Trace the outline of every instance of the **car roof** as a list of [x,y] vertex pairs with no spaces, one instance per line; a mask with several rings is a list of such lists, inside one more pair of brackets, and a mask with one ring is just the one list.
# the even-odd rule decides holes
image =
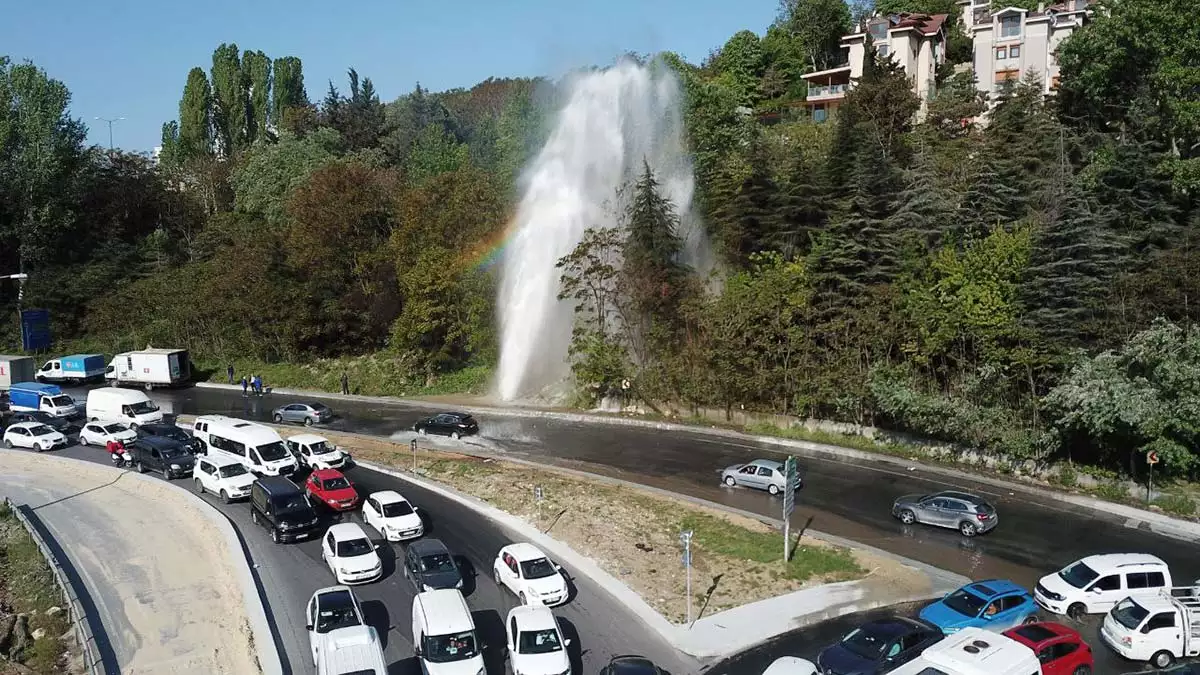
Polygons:
[[783,463],[775,460],[763,459],[756,459],[748,463],[748,465],[762,466],[774,469],[780,469],[784,466]]
[[43,426],[49,426],[39,421],[32,421],[30,422],[20,422],[12,424],[8,428],[18,427],[23,428],[31,428]]
[[393,490],[385,490],[371,493],[368,498],[374,499],[382,505],[409,501],[399,493]]
[[1079,633],[1073,629],[1058,623],[1048,622],[1041,622],[1017,626],[1003,632],[1004,635],[1036,649],[1043,643],[1054,641],[1064,638],[1082,639]]
[[875,634],[891,638],[910,633],[917,629],[930,629],[923,624],[903,617],[887,617],[862,624],[859,629]]
[[514,618],[518,621],[518,629],[529,630],[543,630],[557,628],[556,620],[551,610],[543,605],[521,605],[510,611],[508,616],[510,621]]
[[319,589],[312,594],[317,597],[319,602],[324,606],[346,607],[354,604],[355,597],[352,589],[345,585],[336,585]]
[[975,594],[988,599],[1008,594],[1017,593],[1028,594],[1025,588],[1009,580],[996,579],[980,580],[973,582],[963,587],[968,589]]
[[617,675],[657,675],[661,672],[654,663],[645,657],[634,655],[624,655],[620,656],[614,656],[610,661],[609,666],[614,667],[613,672]]
[[414,601],[420,603],[429,635],[445,635],[474,629],[474,622],[469,609],[460,591],[456,589],[438,589],[417,594]]
[[137,440],[142,443],[153,446],[163,447],[184,448],[183,444],[179,441],[163,436],[149,435]]
[[463,412],[459,411],[442,411],[431,416],[435,417],[441,415],[446,415],[458,417],[462,418],[471,416],[470,413]]
[[332,534],[337,541],[342,541],[351,539],[368,538],[366,533],[360,525],[356,523],[339,523],[329,527],[326,534]]
[[449,549],[441,540],[433,538],[427,538],[425,539],[419,539],[408,544],[407,549],[412,551],[418,555],[424,555],[438,553],[445,553],[449,554]]
[[532,544],[522,542],[508,545],[501,550],[508,553],[521,562],[535,560],[548,557],[542,551]]
[[1114,553],[1110,554],[1098,554],[1085,557],[1080,561],[1098,571],[1108,570],[1127,565],[1150,565],[1166,567],[1166,563],[1156,556],[1140,553]]
[[323,481],[326,480],[345,477],[341,471],[334,469],[318,469],[311,472],[311,475]]
[[222,468],[226,466],[243,463],[239,459],[229,456],[216,453],[211,453],[209,454],[198,457],[199,460],[209,462],[218,468]]
[[941,496],[979,504],[986,503],[986,500],[976,495],[960,491],[952,490],[937,492],[933,496]]
[[288,437],[287,440],[301,444],[307,445],[319,442],[329,442],[326,438],[318,435],[306,433],[293,435]]

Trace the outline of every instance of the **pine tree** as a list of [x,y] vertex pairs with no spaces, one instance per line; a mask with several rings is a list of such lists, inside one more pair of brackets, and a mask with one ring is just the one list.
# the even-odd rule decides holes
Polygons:
[[736,188],[730,197],[719,201],[723,205],[718,211],[717,218],[724,234],[726,253],[729,258],[740,263],[747,262],[751,254],[777,245],[782,228],[780,223],[782,198],[779,186],[772,175],[766,151],[761,142],[755,142],[749,153],[749,173]]
[[178,158],[182,160],[211,155],[213,151],[212,94],[208,79],[203,69],[197,67],[190,69],[179,108]]
[[888,218],[888,231],[895,233],[898,245],[925,253],[941,247],[946,239],[959,240],[963,234],[957,217],[957,206],[958,196],[940,180],[932,151],[926,144],[920,144],[916,149],[912,165],[905,173],[906,186],[899,194]]
[[678,233],[679,219],[673,203],[661,194],[659,184],[645,161],[643,173],[634,184],[626,215],[627,236],[624,248],[624,271],[634,290],[634,301],[639,310],[652,315],[664,314],[665,309],[672,306],[680,293],[688,272],[681,259],[683,245]]
[[787,183],[780,201],[780,225],[772,247],[779,250],[789,257],[795,254],[807,255],[812,248],[814,235],[824,227],[828,219],[828,189],[822,180],[823,176],[802,154],[798,154],[788,172]]
[[1006,225],[1023,217],[1027,208],[1027,198],[1019,191],[1020,178],[1010,158],[981,151],[977,156],[973,173],[968,183],[958,213],[959,228],[964,236],[974,238],[983,237],[995,227]]

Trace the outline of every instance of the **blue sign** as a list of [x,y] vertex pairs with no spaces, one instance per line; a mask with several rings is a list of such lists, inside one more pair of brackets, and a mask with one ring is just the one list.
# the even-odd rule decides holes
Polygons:
[[48,310],[42,309],[23,310],[21,314],[22,336],[22,350],[27,351],[38,351],[50,348],[52,343]]

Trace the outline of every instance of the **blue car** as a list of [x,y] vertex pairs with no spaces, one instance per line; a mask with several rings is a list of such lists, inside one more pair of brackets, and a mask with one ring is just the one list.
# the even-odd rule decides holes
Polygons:
[[816,659],[819,672],[826,675],[882,675],[911,660],[945,636],[939,629],[924,622],[908,618],[893,617],[866,623],[850,632],[839,642],[822,650]]
[[920,613],[920,618],[938,627],[946,634],[952,634],[966,627],[974,627],[996,632],[1001,632],[1017,625],[1036,621],[1038,608],[1031,594],[1024,588],[1010,581],[994,579],[971,583],[947,595],[941,600],[927,606]]

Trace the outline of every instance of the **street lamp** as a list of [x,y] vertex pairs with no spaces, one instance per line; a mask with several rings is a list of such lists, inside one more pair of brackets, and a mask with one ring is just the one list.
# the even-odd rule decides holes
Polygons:
[[17,303],[17,309],[21,343],[21,348],[24,349],[25,342],[24,325],[24,321],[22,315],[23,287],[24,282],[28,279],[28,274],[24,273],[5,275],[1,278],[9,279],[18,281],[19,285]]
[[111,119],[99,117],[95,117],[94,120],[103,121],[107,123],[109,132],[110,142],[110,152],[113,152],[113,125],[115,122],[124,120],[124,117],[120,117]]

